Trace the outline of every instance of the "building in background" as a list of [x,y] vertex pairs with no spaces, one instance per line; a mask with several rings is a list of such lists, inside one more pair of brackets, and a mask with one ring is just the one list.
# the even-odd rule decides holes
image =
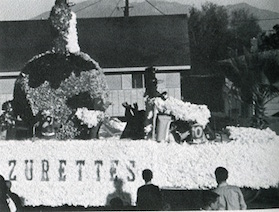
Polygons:
[[[148,16],[105,18],[97,18],[79,19],[77,23],[79,42],[82,51],[87,53],[100,64],[105,73],[110,91],[110,100],[112,104],[108,109],[108,114],[112,116],[124,116],[124,107],[122,107],[122,102],[127,102],[131,104],[137,102],[140,110],[144,108],[144,70],[151,65],[158,69],[156,76],[159,81],[158,89],[161,91],[167,91],[169,95],[181,99],[181,72],[191,69],[187,19],[187,15],[167,15],[165,16]],[[28,61],[34,56],[50,49],[51,43],[51,36],[48,20],[30,20],[28,21],[12,21],[0,22],[0,104],[13,98],[13,90],[14,82],[20,71]]]

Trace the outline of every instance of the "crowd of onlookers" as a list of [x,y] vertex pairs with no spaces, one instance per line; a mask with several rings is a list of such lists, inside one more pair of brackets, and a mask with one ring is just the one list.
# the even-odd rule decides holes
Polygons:
[[[228,173],[227,169],[223,167],[218,167],[215,171],[215,175],[218,186],[212,190],[204,190],[202,196],[202,200],[203,204],[200,209],[203,210],[243,210],[247,209],[244,197],[239,187],[230,185],[227,183]],[[146,181],[144,185],[138,188],[137,193],[136,208],[139,210],[171,210],[171,205],[163,202],[161,193],[160,188],[152,183],[153,174],[151,170],[145,169],[142,173],[143,180]],[[130,204],[131,200],[128,193],[122,191],[122,182],[121,185],[115,185],[116,192],[108,196],[107,203],[111,208],[120,209]],[[116,179],[115,183],[119,184]]]
[[[204,190],[202,196],[202,201],[201,210],[245,210],[247,207],[242,193],[239,187],[230,185],[227,183],[228,173],[227,169],[223,167],[218,167],[215,171],[215,175],[218,186],[212,190]],[[149,168],[142,171],[142,177],[145,182],[146,183],[142,186],[137,189],[136,210],[171,210],[171,205],[163,202],[160,188],[152,183],[153,173]],[[17,194],[11,192],[11,181],[6,181],[0,174],[0,212],[11,212],[22,211],[23,208],[21,200]],[[131,195],[128,193],[123,191],[123,182],[121,179],[115,178],[114,183],[115,191],[107,196],[106,205],[108,209],[121,210],[130,206],[131,206]]]

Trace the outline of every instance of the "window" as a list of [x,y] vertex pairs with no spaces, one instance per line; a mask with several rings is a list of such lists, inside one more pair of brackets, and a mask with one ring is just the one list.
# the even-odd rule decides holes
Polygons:
[[132,76],[132,88],[143,88],[144,86],[144,79],[143,74],[139,73],[133,73]]

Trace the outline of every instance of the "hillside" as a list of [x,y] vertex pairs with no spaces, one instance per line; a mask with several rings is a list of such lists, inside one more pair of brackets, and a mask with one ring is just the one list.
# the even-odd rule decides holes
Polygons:
[[[229,5],[226,7],[228,11],[229,15],[233,10],[241,9],[245,9],[248,10],[248,11],[259,19],[259,23],[262,29],[265,30],[270,30],[275,24],[279,24],[279,13],[274,12],[267,10],[260,9],[249,5],[250,4],[242,3],[241,4]],[[261,20],[263,19],[277,19],[275,20]]]
[[[104,0],[100,1],[92,0],[88,0],[75,5],[71,9],[76,13],[78,18],[85,18],[108,17],[116,17],[123,16],[123,11],[124,1],[110,0]],[[154,7],[145,1],[137,3],[131,3],[130,16],[143,16],[152,15],[175,14],[187,14],[192,6],[191,5],[176,3],[178,2],[168,2],[161,0],[151,1]],[[263,30],[270,30],[274,25],[279,23],[279,14],[279,13],[274,12],[257,8],[245,3],[238,4],[225,6],[229,14],[234,10],[243,8],[248,10],[249,12],[253,14],[259,19],[260,19],[259,24]],[[33,18],[34,19],[47,19],[49,16],[49,11]],[[276,19],[274,18],[278,18],[278,19],[274,20],[261,20],[264,19]]]

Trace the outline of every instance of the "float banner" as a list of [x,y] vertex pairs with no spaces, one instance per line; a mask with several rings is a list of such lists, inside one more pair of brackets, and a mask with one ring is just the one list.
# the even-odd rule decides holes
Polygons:
[[148,140],[137,140],[133,141],[127,140],[111,139],[107,140],[72,140],[66,141],[44,140],[37,140],[33,142],[28,140],[20,141],[0,141],[0,173],[7,180],[12,180],[12,190],[24,199],[24,204],[34,206],[44,205],[49,206],[59,206],[64,205],[101,206],[106,204],[108,195],[116,191],[113,182],[116,177],[123,180],[123,191],[131,196],[131,202],[135,205],[137,188],[144,184],[141,174],[143,169],[150,168],[154,173],[153,183],[163,187],[191,189],[206,189],[215,187],[214,171],[217,166],[225,166],[229,171],[229,183],[242,187],[265,188],[278,185],[279,179],[279,144],[278,140],[272,140],[263,144],[257,142],[253,145],[234,142],[226,143],[208,143],[196,145],[169,143],[160,143]]

